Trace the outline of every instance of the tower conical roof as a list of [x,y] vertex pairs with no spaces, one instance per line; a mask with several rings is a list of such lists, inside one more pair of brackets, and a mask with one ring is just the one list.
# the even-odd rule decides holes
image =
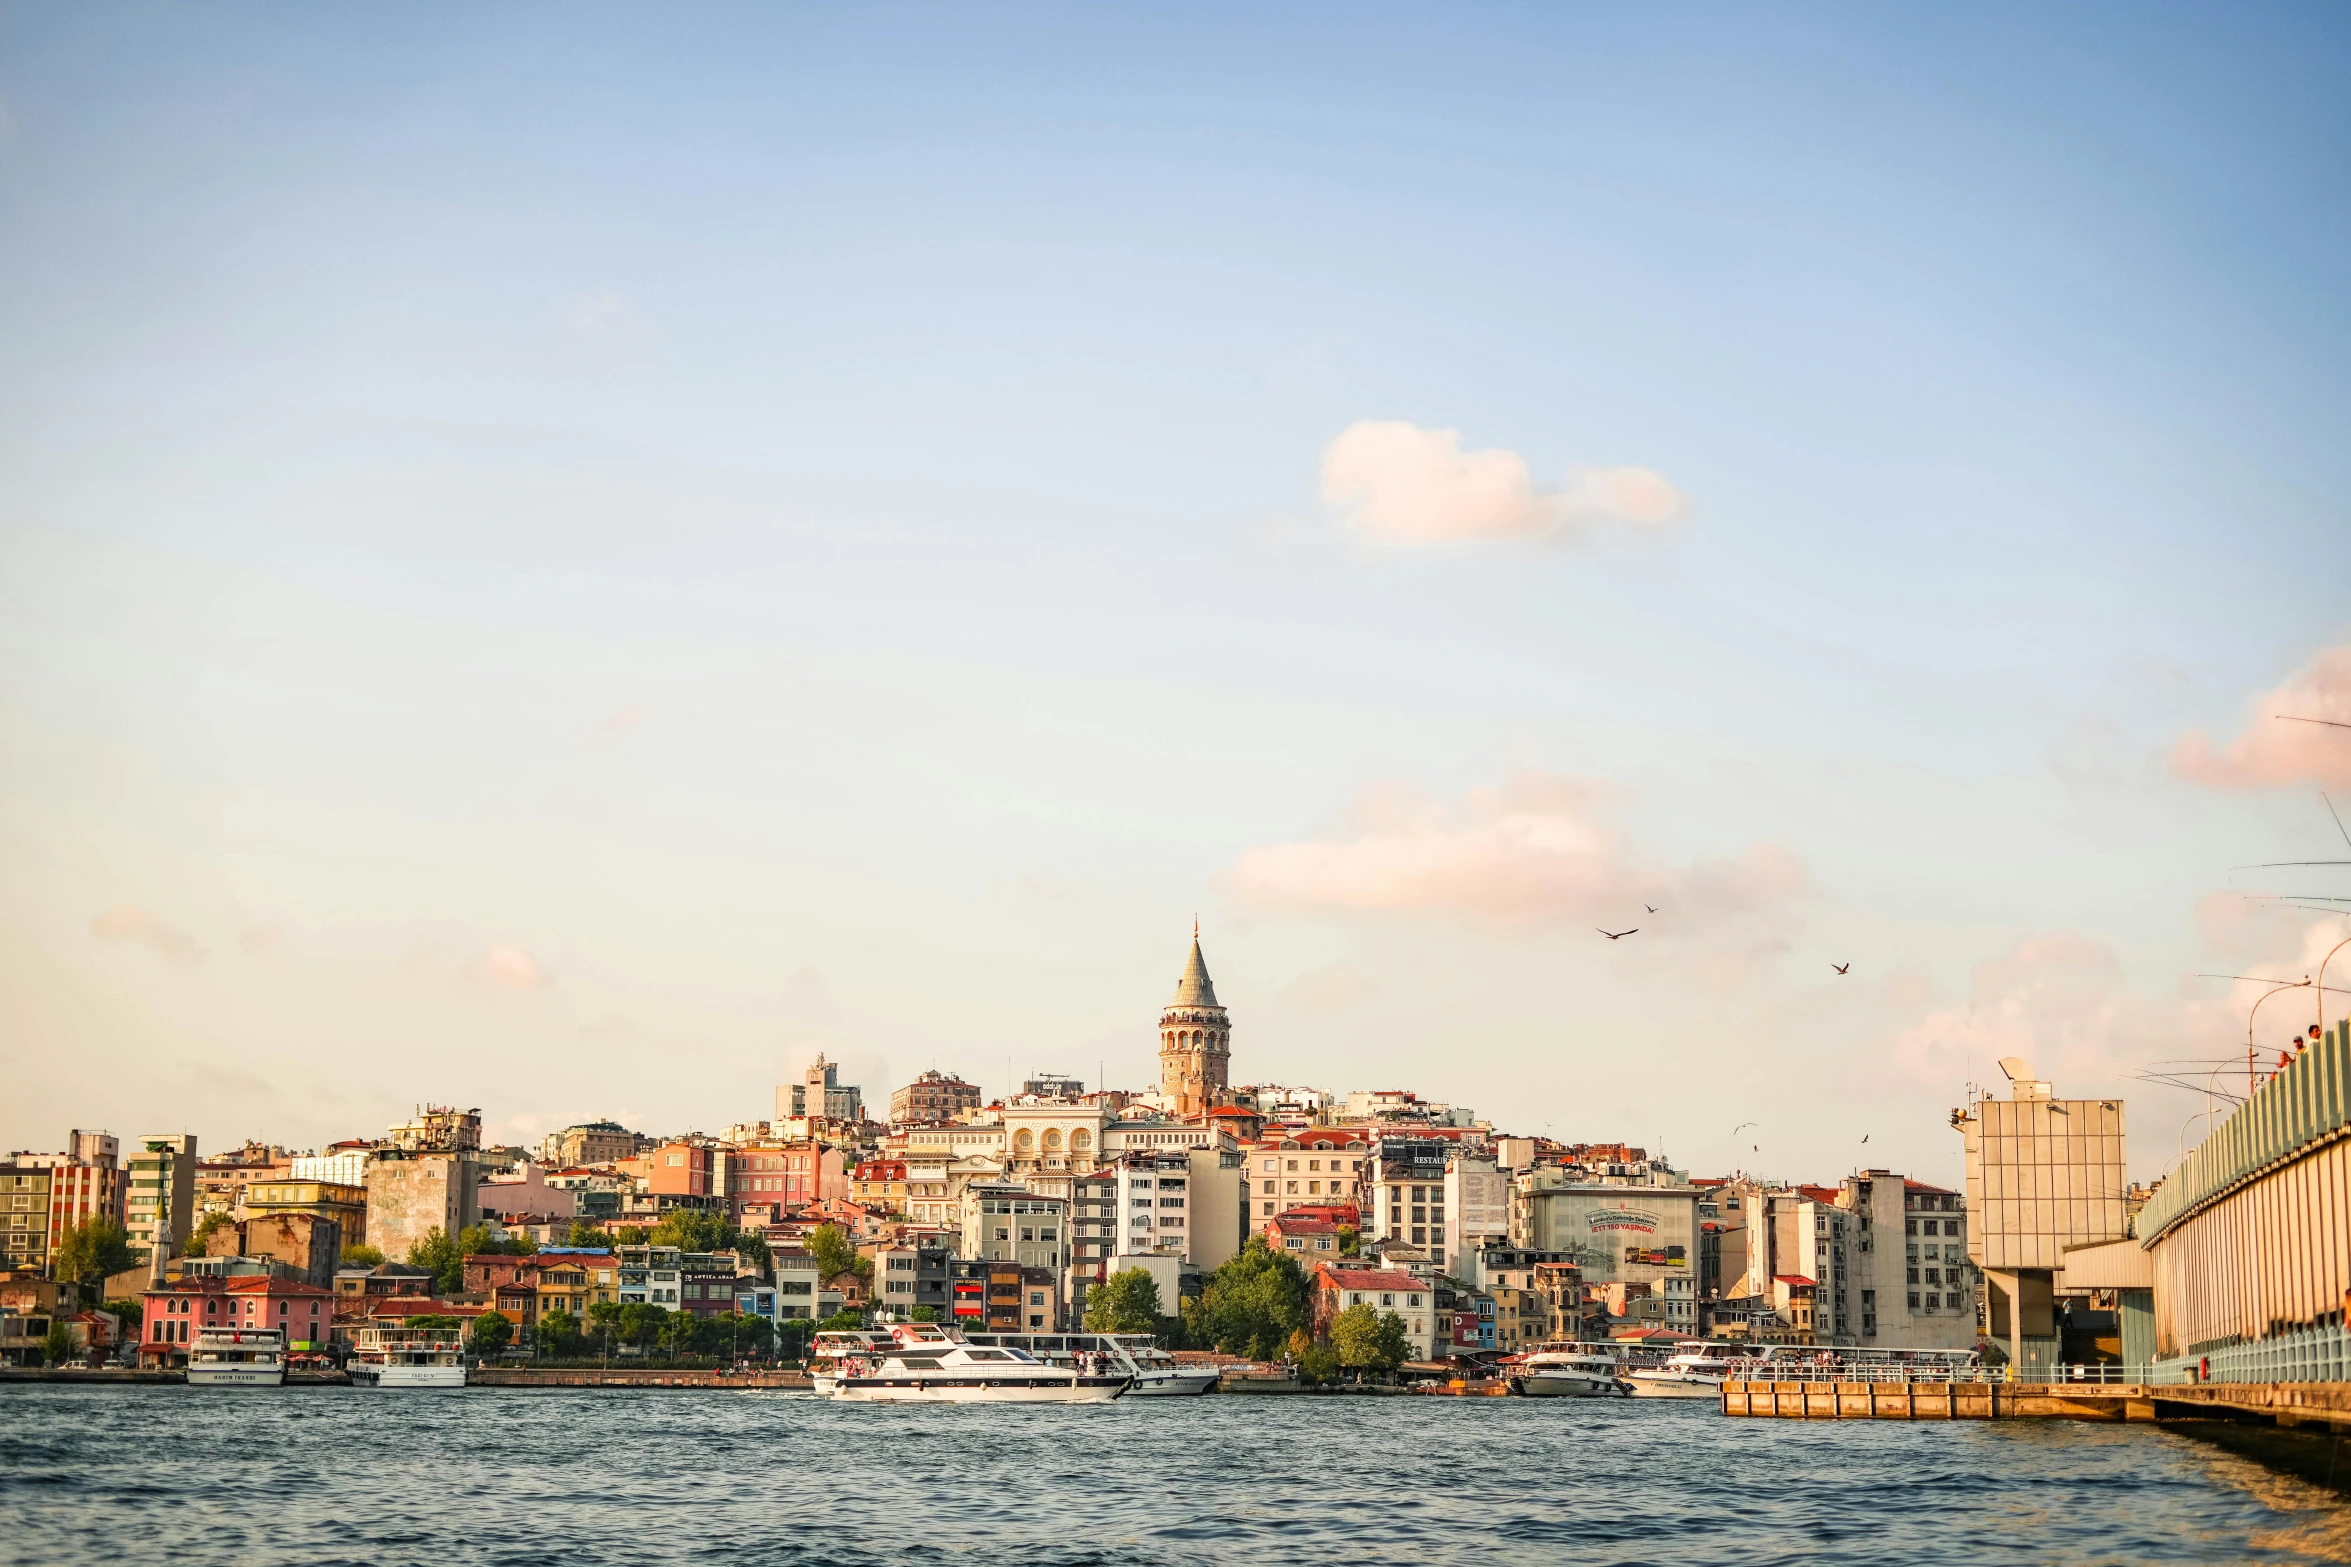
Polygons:
[[1195,934],[1188,961],[1170,1005],[1178,1007],[1215,1007],[1219,1005],[1203,957],[1197,935]]

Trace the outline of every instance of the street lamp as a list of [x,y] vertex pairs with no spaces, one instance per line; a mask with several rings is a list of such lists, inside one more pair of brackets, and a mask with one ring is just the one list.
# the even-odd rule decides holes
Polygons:
[[2302,988],[2313,984],[2313,980],[2307,977],[2303,981],[2280,983],[2255,1000],[2248,1014],[2247,1048],[2248,1054],[2248,1099],[2255,1090],[2255,1069],[2256,1053],[2253,1037],[2254,1019],[2261,1004],[2271,997],[2287,989]]
[[2322,1040],[2325,1032],[2324,1015],[2325,974],[2327,966],[2334,955],[2346,946],[2351,946],[2351,938],[2347,938],[2329,951],[2319,966],[2316,983],[2317,997],[2317,1019]]

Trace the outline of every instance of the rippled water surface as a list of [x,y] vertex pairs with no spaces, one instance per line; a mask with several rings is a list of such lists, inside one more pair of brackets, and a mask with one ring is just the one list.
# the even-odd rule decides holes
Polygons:
[[88,1560],[331,1564],[890,1563],[918,1551],[984,1563],[1471,1563],[1847,1564],[2351,1562],[2351,1510],[2323,1492],[2164,1431],[2057,1423],[1839,1423],[1725,1419],[1708,1403],[1213,1396],[1075,1408],[892,1408],[834,1405],[805,1395],[644,1390],[400,1392],[337,1389],[265,1392],[21,1385],[0,1389],[0,1562],[56,1564]]

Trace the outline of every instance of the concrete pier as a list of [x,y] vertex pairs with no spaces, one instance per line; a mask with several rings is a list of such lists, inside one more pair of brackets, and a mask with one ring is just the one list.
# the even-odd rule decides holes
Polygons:
[[2221,1418],[2267,1422],[2282,1426],[2317,1425],[2351,1431],[2351,1383],[2263,1383],[2139,1384],[1825,1380],[1821,1381],[1731,1381],[1724,1384],[1721,1407],[1725,1416],[1762,1418],[1942,1420],[2049,1418],[2115,1422]]

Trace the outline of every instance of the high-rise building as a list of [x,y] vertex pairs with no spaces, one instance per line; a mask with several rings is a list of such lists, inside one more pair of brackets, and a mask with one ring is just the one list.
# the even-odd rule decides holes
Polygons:
[[15,1152],[8,1158],[21,1169],[48,1168],[52,1173],[49,1190],[47,1245],[52,1250],[61,1243],[66,1232],[92,1219],[106,1219],[118,1224],[124,1221],[125,1187],[118,1140],[108,1133],[71,1130],[64,1153]]
[[12,1162],[0,1163],[0,1267],[45,1269],[48,1263],[51,1229],[51,1191],[55,1171],[46,1165]]
[[125,1224],[131,1248],[151,1265],[182,1254],[194,1224],[198,1147],[194,1134],[155,1134],[136,1139],[128,1160]]
[[894,1125],[949,1122],[964,1111],[977,1108],[982,1102],[982,1094],[978,1086],[934,1070],[926,1070],[912,1082],[895,1091],[891,1098],[891,1120]]
[[1200,1116],[1224,1100],[1228,1087],[1230,1025],[1226,1009],[1218,1003],[1203,957],[1196,926],[1190,954],[1172,1001],[1161,1011],[1161,1094],[1165,1111],[1181,1120]]

